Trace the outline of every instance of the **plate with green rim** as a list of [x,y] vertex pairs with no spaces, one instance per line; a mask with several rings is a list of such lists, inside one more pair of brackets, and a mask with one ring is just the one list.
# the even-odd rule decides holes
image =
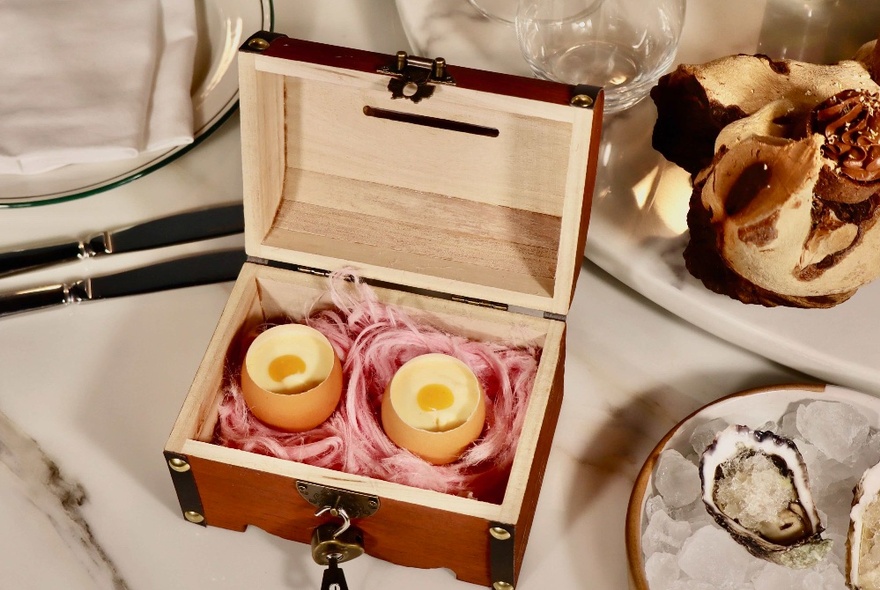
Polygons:
[[236,110],[238,103],[238,74],[236,64],[237,50],[247,37],[258,30],[274,30],[274,13],[272,0],[196,0],[198,35],[192,89],[194,142],[168,150],[145,153],[133,158],[109,162],[71,165],[36,175],[0,175],[0,207],[34,206],[60,202],[85,197],[109,190],[135,180],[161,168],[195,147],[221,125]]

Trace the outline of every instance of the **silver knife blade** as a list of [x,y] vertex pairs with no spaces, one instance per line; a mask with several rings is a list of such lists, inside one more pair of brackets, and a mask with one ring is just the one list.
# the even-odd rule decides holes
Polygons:
[[83,279],[70,283],[51,285],[0,294],[0,317],[60,305],[132,295],[234,280],[238,275],[247,256],[242,249],[233,249],[199,254],[97,277]]
[[0,254],[0,277],[36,268],[89,257],[110,254],[139,251],[239,233],[244,230],[243,204],[238,203],[182,213],[145,222],[121,229],[99,233],[84,240],[16,250]]

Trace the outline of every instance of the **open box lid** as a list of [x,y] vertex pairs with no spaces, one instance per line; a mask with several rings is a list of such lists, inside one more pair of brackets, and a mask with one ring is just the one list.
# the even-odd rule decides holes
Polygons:
[[601,90],[446,65],[444,61],[410,57],[401,52],[393,56],[293,39],[261,31],[244,44],[239,56],[246,251],[250,257],[285,266],[324,271],[352,268],[365,278],[504,307],[526,308],[554,316],[567,315],[581,261],[595,176],[602,107]]

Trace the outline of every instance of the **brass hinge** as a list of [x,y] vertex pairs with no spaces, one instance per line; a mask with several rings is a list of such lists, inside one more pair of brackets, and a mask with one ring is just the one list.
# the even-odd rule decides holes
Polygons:
[[562,314],[546,311],[543,312],[543,318],[547,319],[565,322],[567,318],[565,314]]
[[332,273],[328,270],[291,263],[280,262],[258,257],[248,256],[247,261],[253,263],[265,266],[298,272],[326,278]]
[[404,51],[398,51],[394,62],[388,65],[380,67],[377,71],[381,74],[391,76],[388,86],[392,99],[402,98],[409,99],[415,103],[432,95],[436,84],[455,85],[455,80],[447,71],[445,58],[439,57],[433,59],[409,55]]
[[291,264],[291,270],[316,276],[324,277],[328,277],[332,273],[328,270],[296,264]]
[[507,304],[485,300],[458,295],[451,295],[451,300],[458,302],[504,311],[508,311],[508,306]]

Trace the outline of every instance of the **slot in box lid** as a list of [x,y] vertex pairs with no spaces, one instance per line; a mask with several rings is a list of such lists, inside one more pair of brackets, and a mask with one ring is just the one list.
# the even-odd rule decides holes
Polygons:
[[583,251],[596,167],[596,154],[601,125],[602,90],[458,67],[437,62],[403,55],[393,56],[315,43],[262,32],[249,39],[239,56],[246,251],[251,258],[328,271],[352,266],[365,278],[468,299],[526,308],[561,316],[568,312]]

